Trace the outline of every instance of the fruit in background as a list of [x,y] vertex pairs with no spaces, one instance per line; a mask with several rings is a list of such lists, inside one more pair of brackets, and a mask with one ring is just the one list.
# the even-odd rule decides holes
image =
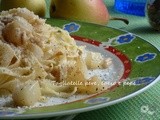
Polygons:
[[51,17],[56,17],[69,19],[74,20],[81,20],[87,22],[97,23],[102,24],[106,24],[109,18],[108,10],[106,8],[105,3],[104,5],[103,0],[52,0],[51,3],[50,9],[50,13]]
[[160,31],[160,0],[151,0],[153,1],[148,1],[147,7],[147,11],[148,19],[150,24],[155,30]]
[[45,0],[1,0],[1,6],[0,4],[1,11],[4,10],[8,10],[13,8],[22,7],[20,8],[25,7],[30,10],[33,11],[33,12],[41,17],[44,17],[46,12],[46,4]]
[[54,18],[62,18],[72,20],[77,20],[87,22],[94,23],[98,24],[105,25],[107,24],[109,20],[121,20],[128,24],[128,21],[126,19],[120,18],[114,18],[110,17],[108,10],[106,6],[103,1],[104,0],[51,0],[50,11],[50,16]]

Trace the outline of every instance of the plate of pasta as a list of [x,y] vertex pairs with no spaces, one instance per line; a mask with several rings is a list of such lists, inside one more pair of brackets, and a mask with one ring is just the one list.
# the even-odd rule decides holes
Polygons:
[[[0,19],[0,77],[0,118],[17,118],[21,119],[25,118],[29,118],[52,117],[78,113],[100,108],[114,104],[130,98],[140,93],[156,82],[159,75],[160,68],[156,66],[159,62],[160,57],[159,50],[152,45],[136,35],[109,27],[86,23],[56,19],[49,19],[45,20],[37,16],[32,12],[24,8],[18,8],[1,12]],[[146,69],[147,67],[154,68],[153,71]]]

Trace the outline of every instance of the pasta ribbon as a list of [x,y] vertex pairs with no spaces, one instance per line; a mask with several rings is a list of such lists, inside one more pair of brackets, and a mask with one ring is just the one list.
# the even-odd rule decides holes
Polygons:
[[[40,18],[30,11],[25,8],[18,8],[16,9],[11,9],[8,11],[2,11],[0,14],[0,94],[3,95],[3,91],[8,91],[12,98],[15,105],[20,106],[31,106],[40,100],[41,97],[50,96],[67,98],[75,94],[93,94],[101,91],[107,89],[107,86],[103,85],[101,80],[98,76],[94,76],[88,79],[88,71],[95,69],[106,69],[110,65],[111,61],[107,58],[105,58],[99,53],[88,51],[85,48],[85,46],[77,46],[75,40],[70,36],[68,32],[62,29],[57,27],[53,27],[45,23],[45,20]],[[80,85],[74,84],[70,84],[73,82],[80,82]]]

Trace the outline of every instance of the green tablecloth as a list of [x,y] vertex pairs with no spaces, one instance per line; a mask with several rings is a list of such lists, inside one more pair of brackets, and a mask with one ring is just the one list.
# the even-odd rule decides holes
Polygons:
[[[143,93],[133,98],[123,102],[107,107],[98,110],[82,113],[78,115],[73,119],[76,120],[160,120],[160,82],[159,82],[153,86]],[[104,0],[106,4],[111,15],[112,16],[122,17],[126,18],[130,21],[130,25],[125,25],[125,24],[119,21],[110,21],[108,25],[109,26],[120,29],[125,30],[138,35],[151,43],[155,46],[160,50],[160,33],[157,32],[152,29],[149,24],[146,17],[141,17],[130,15],[125,14],[118,12],[115,11],[113,7],[114,3],[114,1],[108,0]],[[154,112],[151,115],[150,112]]]

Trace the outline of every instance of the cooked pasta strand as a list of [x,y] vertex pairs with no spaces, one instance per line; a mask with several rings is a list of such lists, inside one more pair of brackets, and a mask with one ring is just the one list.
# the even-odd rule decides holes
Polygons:
[[[107,86],[101,84],[102,80],[99,77],[95,76],[88,78],[88,69],[105,69],[111,64],[111,60],[103,57],[100,53],[91,52],[86,50],[85,46],[77,46],[75,41],[68,32],[62,29],[57,27],[53,27],[45,23],[45,20],[40,18],[30,11],[25,8],[18,8],[16,9],[11,9],[8,11],[2,11],[0,14],[0,64],[0,94],[4,94],[1,92],[4,90],[9,92],[12,96],[15,105],[22,106],[31,106],[38,102],[42,96],[53,96],[66,98],[78,93],[85,94],[93,94],[101,91],[102,90],[107,89]],[[81,85],[69,84],[71,82],[81,82]],[[94,84],[88,84],[90,83],[96,83]]]

